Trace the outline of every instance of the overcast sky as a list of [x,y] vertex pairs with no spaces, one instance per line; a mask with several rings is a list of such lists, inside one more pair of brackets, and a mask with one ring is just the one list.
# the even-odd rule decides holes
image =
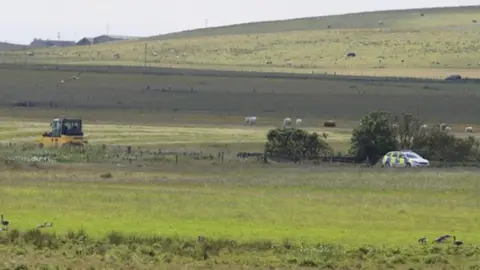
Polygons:
[[361,0],[220,0],[75,0],[17,0],[3,2],[0,12],[0,41],[28,44],[34,37],[41,38],[57,39],[57,32],[60,32],[60,38],[68,40],[78,40],[85,36],[90,37],[105,33],[108,24],[110,34],[141,36],[148,36],[204,27],[206,18],[209,26],[216,26],[247,22],[327,15],[379,10],[442,6],[474,5],[479,4],[479,0]]

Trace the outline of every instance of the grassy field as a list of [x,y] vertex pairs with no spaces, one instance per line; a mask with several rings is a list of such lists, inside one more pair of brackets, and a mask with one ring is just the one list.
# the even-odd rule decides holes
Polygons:
[[[210,152],[215,154],[219,151],[225,152],[229,155],[235,155],[239,151],[263,152],[263,148],[266,141],[266,135],[270,127],[266,126],[254,127],[248,127],[229,125],[216,126],[212,125],[176,125],[165,123],[154,125],[137,125],[98,123],[90,123],[86,122],[84,128],[86,137],[91,145],[98,146],[103,144],[110,145],[140,147],[146,149],[181,150]],[[0,120],[0,143],[20,145],[26,143],[34,143],[40,135],[49,130],[49,122],[6,120]],[[347,152],[351,129],[341,128],[327,129],[323,128],[305,127],[311,132],[328,133],[328,142],[338,151]]]
[[[20,64],[39,63],[83,65],[117,65],[175,67],[191,68],[312,73],[327,73],[385,76],[402,76],[444,78],[451,74],[460,74],[467,77],[479,77],[480,58],[476,52],[480,38],[478,31],[480,24],[472,22],[480,19],[480,7],[400,11],[354,14],[340,16],[300,19],[281,22],[270,22],[201,30],[157,37],[144,40],[62,48],[34,50],[34,55],[28,56],[25,51],[0,53],[0,63],[15,63]],[[353,58],[346,57],[348,52],[355,52],[357,56]],[[112,57],[118,53],[119,58]]]
[[193,76],[157,76],[153,75],[82,73],[80,79],[63,83],[59,82],[76,74],[75,72],[20,70],[8,70],[0,69],[0,86],[2,90],[0,104],[0,115],[8,117],[25,117],[30,118],[40,115],[51,117],[58,115],[73,115],[85,117],[89,121],[103,120],[128,122],[132,124],[159,124],[163,123],[178,124],[236,125],[243,124],[244,117],[254,115],[258,117],[259,125],[280,126],[284,117],[301,117],[307,126],[321,127],[326,119],[337,119],[340,128],[350,128],[358,123],[361,116],[373,110],[385,110],[398,114],[406,111],[418,114],[428,123],[447,122],[462,131],[465,125],[477,125],[480,109],[477,105],[478,89],[476,83],[462,83],[407,81],[382,81],[327,79],[282,79]]
[[[0,175],[2,211],[11,222],[11,230],[28,231],[44,221],[53,222],[54,226],[44,230],[59,235],[82,229],[88,234],[88,239],[102,239],[113,231],[138,237],[124,241],[121,235],[110,234],[104,248],[88,251],[87,245],[67,244],[32,244],[32,240],[19,246],[16,251],[3,247],[17,263],[31,260],[28,264],[41,263],[31,255],[50,254],[47,262],[53,266],[70,264],[72,258],[95,267],[123,263],[136,264],[134,268],[159,266],[168,254],[173,257],[172,265],[215,265],[273,267],[299,267],[305,264],[344,266],[350,269],[358,264],[370,269],[391,266],[401,269],[412,267],[442,267],[449,269],[478,262],[476,246],[480,241],[478,219],[475,209],[479,207],[477,172],[443,171],[388,172],[330,167],[302,168],[285,166],[280,168],[249,164],[237,165],[195,165],[184,167],[161,165],[149,171],[111,166],[60,165],[37,168],[6,168]],[[194,257],[180,241],[193,241],[198,235],[214,240],[220,251],[210,251],[209,259]],[[461,249],[447,248],[453,244],[444,244],[439,247],[417,247],[416,239],[426,234],[430,241],[445,233],[453,234],[466,243]],[[175,247],[160,238],[152,239],[154,235],[169,237]],[[112,178],[103,179],[99,176],[108,171],[112,172]],[[44,251],[32,251],[35,245],[45,245]],[[132,256],[120,257],[123,251],[130,251]],[[358,255],[362,248],[367,249],[362,256]],[[232,245],[227,241],[235,240],[236,244]],[[291,243],[292,247],[288,250],[286,243]],[[149,249],[155,255],[146,255]],[[118,246],[111,245],[117,241]]]
[[[338,152],[346,152],[352,129],[358,125],[361,116],[372,111],[384,110],[397,114],[408,112],[418,115],[429,124],[447,122],[457,136],[466,136],[464,129],[466,125],[479,129],[478,85],[475,81],[460,82],[307,76],[303,78],[243,77],[237,73],[223,74],[157,70],[157,74],[134,74],[113,66],[107,73],[84,71],[78,80],[68,80],[82,70],[81,65],[144,65],[144,41],[83,47],[37,50],[32,57],[20,52],[0,52],[0,63],[13,62],[26,66],[36,63],[80,65],[71,71],[53,70],[41,66],[29,69],[13,66],[0,66],[0,211],[11,223],[8,231],[0,231],[0,267],[11,269],[237,269],[304,269],[312,267],[334,269],[479,269],[480,263],[478,169],[452,169],[386,170],[329,163],[319,165],[307,164],[262,163],[254,159],[238,160],[235,154],[240,151],[262,152],[268,129],[281,126],[284,117],[302,118],[305,130],[329,133],[327,141]],[[337,73],[388,76],[442,77],[454,73],[478,78],[478,25],[471,20],[480,19],[480,7],[471,7],[357,14],[205,29],[147,39],[147,65],[204,69],[253,70],[305,73]],[[51,118],[60,116],[82,117],[90,147],[83,153],[40,149],[29,146],[39,135],[48,130]],[[453,234],[466,243],[456,248],[450,240],[443,244],[430,244],[442,234]],[[243,124],[245,116],[258,116],[258,123],[253,126]],[[337,120],[337,128],[325,129],[322,124],[329,119]],[[36,224],[53,221],[54,227],[34,230]],[[178,157],[161,154],[169,151],[191,153]],[[425,235],[429,242],[425,247],[415,241]],[[344,58],[349,51],[357,52],[357,58]],[[114,53],[120,53],[120,60],[111,59]],[[127,153],[126,146],[132,146],[133,153]],[[216,155],[224,151],[225,159]],[[199,242],[198,235],[207,239]]]

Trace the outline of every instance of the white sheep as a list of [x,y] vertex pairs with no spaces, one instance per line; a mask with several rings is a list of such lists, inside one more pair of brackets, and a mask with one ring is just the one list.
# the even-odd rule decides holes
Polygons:
[[286,126],[290,126],[291,122],[291,118],[285,118],[283,121],[283,125]]
[[445,128],[445,132],[446,130],[447,132],[452,130],[450,126],[446,126]]
[[471,126],[469,126],[465,128],[465,132],[472,133],[473,133],[473,127]]
[[257,119],[257,117],[253,116],[252,117],[248,116],[249,117],[245,117],[245,123],[251,125],[255,124]]
[[424,124],[420,126],[420,129],[427,129],[428,127],[428,125]]
[[296,118],[296,124],[297,126],[302,124],[302,119],[298,118],[297,120]]

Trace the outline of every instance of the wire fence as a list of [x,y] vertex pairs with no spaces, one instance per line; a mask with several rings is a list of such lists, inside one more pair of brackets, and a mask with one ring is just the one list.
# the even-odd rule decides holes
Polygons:
[[[75,148],[52,149],[40,148],[36,144],[30,143],[16,144],[18,143],[4,143],[0,145],[0,158],[4,160],[5,164],[18,163],[30,164],[35,163],[106,163],[125,164],[146,165],[165,164],[186,165],[198,162],[214,162],[218,164],[229,163],[242,163],[246,162],[263,163],[289,163],[319,165],[344,165],[368,167],[376,166],[370,164],[366,161],[358,161],[355,157],[346,155],[323,155],[313,159],[296,162],[286,159],[281,159],[269,156],[262,152],[237,152],[215,151],[201,151],[136,147],[128,145],[109,145],[105,144],[93,145],[88,145],[81,149]],[[430,168],[480,168],[480,161],[475,161],[430,161]]]

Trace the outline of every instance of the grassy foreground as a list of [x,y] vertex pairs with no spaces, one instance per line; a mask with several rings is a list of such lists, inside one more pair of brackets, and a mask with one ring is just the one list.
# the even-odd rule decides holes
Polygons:
[[[10,232],[0,235],[0,239],[15,238],[3,250],[20,261],[47,253],[55,265],[64,265],[73,257],[96,267],[125,262],[147,267],[167,262],[240,266],[350,266],[361,265],[381,268],[393,265],[402,268],[418,265],[444,265],[448,269],[454,265],[478,262],[478,249],[474,245],[480,243],[478,233],[480,215],[475,211],[479,206],[477,172],[443,171],[430,172],[426,171],[380,171],[329,167],[303,168],[286,167],[280,168],[249,164],[220,166],[210,165],[181,167],[162,165],[150,171],[139,171],[133,168],[120,168],[91,165],[44,166],[40,168],[4,169],[0,174],[0,196],[1,210],[11,222]],[[25,233],[44,221],[53,222],[54,226],[44,230],[61,236],[70,231],[85,230],[89,243],[78,243],[78,235],[67,241],[53,240],[35,241],[39,236],[32,232],[25,236],[11,236],[14,229]],[[418,247],[415,240],[424,234],[431,240],[447,232],[466,242],[465,247],[455,248],[449,243],[435,247]],[[208,238],[212,247],[204,247],[194,242],[199,235]],[[111,178],[100,178],[107,170],[113,174]],[[50,249],[34,252],[35,245]],[[204,259],[205,248],[209,257]],[[112,234],[113,230],[123,235]],[[89,262],[86,258],[97,258]]]

